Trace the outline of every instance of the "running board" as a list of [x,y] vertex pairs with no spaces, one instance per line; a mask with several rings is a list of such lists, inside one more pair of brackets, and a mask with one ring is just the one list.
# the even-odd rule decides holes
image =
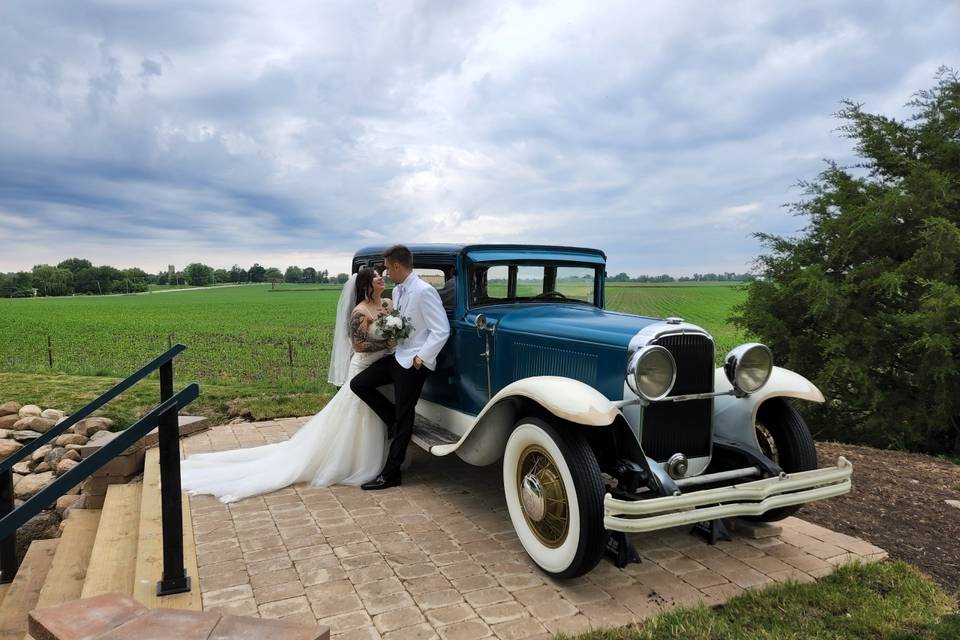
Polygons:
[[416,419],[412,436],[413,442],[422,448],[429,452],[433,446],[453,444],[459,441],[460,437],[439,425],[433,423],[418,415]]

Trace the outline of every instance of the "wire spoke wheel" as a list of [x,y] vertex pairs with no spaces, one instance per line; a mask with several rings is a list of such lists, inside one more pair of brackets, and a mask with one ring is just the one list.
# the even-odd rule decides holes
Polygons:
[[566,491],[557,465],[546,450],[537,445],[530,445],[522,451],[517,469],[517,491],[525,520],[540,542],[550,548],[556,548],[564,542],[569,531],[570,509]]
[[756,435],[761,451],[771,460],[775,463],[779,464],[779,452],[773,435],[769,429],[762,423],[758,420],[755,425]]

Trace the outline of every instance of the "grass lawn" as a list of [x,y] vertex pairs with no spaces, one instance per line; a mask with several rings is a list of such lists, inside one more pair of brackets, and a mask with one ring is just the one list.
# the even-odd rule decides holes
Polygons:
[[[0,402],[14,400],[72,411],[167,349],[171,342],[183,342],[189,349],[176,359],[177,378],[182,382],[198,381],[203,394],[190,410],[220,421],[231,413],[266,418],[313,414],[336,389],[325,382],[339,285],[265,285],[157,288],[150,294],[0,300]],[[747,339],[726,321],[735,305],[742,301],[746,293],[740,284],[643,285],[634,283],[611,283],[606,291],[609,310],[656,316],[679,315],[708,329],[716,338],[718,359],[733,346]],[[130,424],[139,410],[152,406],[154,396],[134,390],[112,410],[121,424]]]
[[645,622],[642,626],[596,631],[576,636],[576,640],[816,640],[954,640],[960,637],[960,617],[957,613],[957,603],[913,566],[903,562],[883,562],[864,565],[849,565],[840,568],[831,575],[810,584],[788,583],[742,594],[721,607],[682,609],[662,614]]
[[[226,422],[232,417],[243,416],[249,419],[262,420],[279,417],[312,415],[325,405],[335,388],[328,392],[275,393],[256,385],[209,383],[200,381],[201,395],[182,414],[207,416],[216,424]],[[0,387],[3,399],[14,399],[23,404],[36,404],[44,408],[57,408],[69,413],[75,412],[120,381],[120,378],[109,377],[79,376],[64,374],[0,373]],[[111,402],[98,414],[114,419],[118,428],[131,425],[142,415],[159,402],[159,382],[155,376],[142,381]],[[179,390],[194,380],[182,377],[175,379],[175,390]]]

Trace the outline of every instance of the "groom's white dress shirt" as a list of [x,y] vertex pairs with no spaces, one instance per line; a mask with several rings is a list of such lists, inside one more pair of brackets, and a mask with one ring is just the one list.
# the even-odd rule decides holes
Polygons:
[[395,286],[392,293],[394,308],[411,320],[414,330],[408,338],[397,345],[395,352],[395,358],[402,367],[409,369],[413,364],[415,357],[419,356],[425,366],[433,372],[436,368],[436,358],[450,335],[450,325],[440,297],[435,288],[421,279],[414,273],[410,273],[404,281]]

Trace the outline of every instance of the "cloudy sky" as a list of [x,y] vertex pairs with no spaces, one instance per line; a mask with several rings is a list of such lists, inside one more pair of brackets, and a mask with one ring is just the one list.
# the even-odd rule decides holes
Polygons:
[[796,181],[817,175],[827,157],[849,162],[849,142],[838,136],[833,115],[842,97],[864,102],[869,110],[901,116],[913,91],[931,86],[939,65],[960,67],[959,2],[619,2],[289,1],[3,1],[0,13],[0,272],[79,256],[120,267],[138,266],[154,272],[172,263],[302,265],[344,271],[355,248],[380,242],[532,242],[596,246],[608,252],[610,272],[686,274],[696,271],[745,271],[760,249],[751,232],[793,233],[804,224],[781,206],[799,198]]

